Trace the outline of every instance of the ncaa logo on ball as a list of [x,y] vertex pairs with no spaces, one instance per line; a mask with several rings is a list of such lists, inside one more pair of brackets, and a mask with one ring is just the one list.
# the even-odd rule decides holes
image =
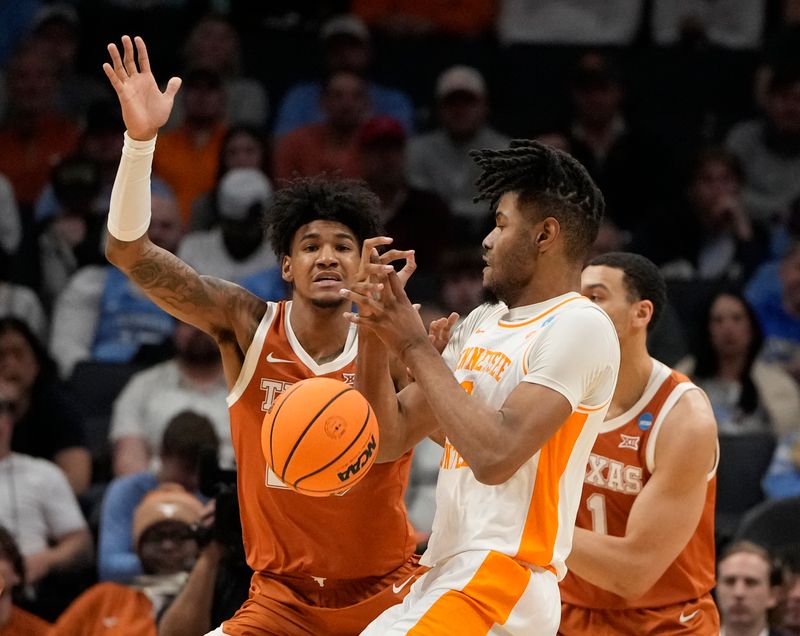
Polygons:
[[377,447],[377,443],[374,436],[370,436],[368,443],[364,449],[353,462],[348,465],[344,471],[337,472],[337,476],[342,483],[346,482],[358,474],[360,470],[369,464],[373,454]]

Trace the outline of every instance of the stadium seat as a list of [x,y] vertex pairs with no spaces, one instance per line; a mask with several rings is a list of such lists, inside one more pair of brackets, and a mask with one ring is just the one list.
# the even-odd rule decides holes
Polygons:
[[720,450],[720,460],[717,475],[716,528],[718,540],[725,540],[733,537],[742,518],[749,510],[763,501],[764,495],[761,486],[761,481],[771,461],[775,446],[775,439],[772,434],[764,433],[741,435],[723,435],[719,436]]
[[739,540],[748,540],[768,548],[774,554],[780,555],[786,552],[800,550],[800,496],[768,501],[762,503],[747,513],[742,520],[735,538]]

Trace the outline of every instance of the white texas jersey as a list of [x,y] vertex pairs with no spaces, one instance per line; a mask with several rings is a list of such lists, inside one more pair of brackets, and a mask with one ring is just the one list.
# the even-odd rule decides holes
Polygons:
[[462,552],[473,550],[495,550],[524,563],[552,570],[560,580],[566,573],[564,562],[569,553],[587,460],[605,416],[616,385],[620,353],[616,332],[608,316],[596,305],[574,291],[538,304],[508,310],[505,305],[483,305],[472,312],[457,330],[443,355],[463,389],[498,410],[520,382],[539,383],[564,395],[574,411],[548,442],[502,484],[492,486],[479,483],[457,450],[447,439],[440,468],[436,500],[437,507],[430,543],[422,562],[429,566]]

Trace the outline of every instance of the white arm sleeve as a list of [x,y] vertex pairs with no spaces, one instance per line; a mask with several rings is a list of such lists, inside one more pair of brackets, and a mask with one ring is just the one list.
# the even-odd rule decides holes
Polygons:
[[121,241],[134,241],[145,234],[150,224],[151,208],[150,178],[156,138],[145,141],[132,140],[125,131],[122,154],[115,181],[112,189],[107,226],[110,234]]
[[620,355],[618,339],[612,323],[602,311],[594,307],[586,307],[562,313],[543,332],[526,353],[528,371],[522,381],[546,386],[562,394],[570,403],[574,411],[578,405],[599,406],[611,398],[616,384]]

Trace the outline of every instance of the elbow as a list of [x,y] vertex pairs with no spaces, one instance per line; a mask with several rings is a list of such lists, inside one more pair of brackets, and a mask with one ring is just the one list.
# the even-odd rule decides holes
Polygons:
[[515,467],[506,459],[501,460],[479,461],[474,464],[469,464],[477,481],[484,485],[495,486],[502,484],[512,477],[519,467]]

